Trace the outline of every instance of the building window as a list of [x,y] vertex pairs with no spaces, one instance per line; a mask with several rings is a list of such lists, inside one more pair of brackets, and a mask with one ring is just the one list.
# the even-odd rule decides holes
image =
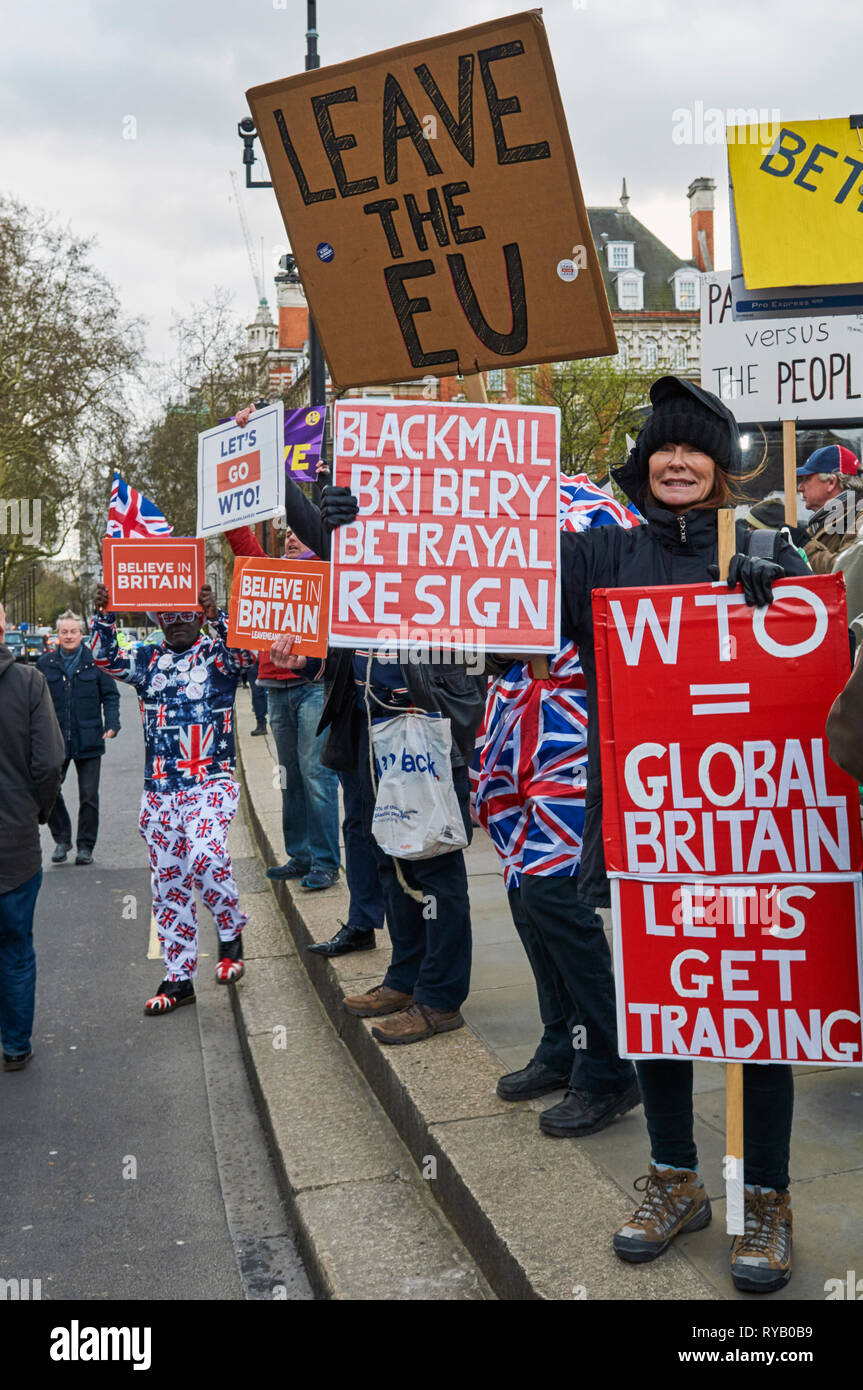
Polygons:
[[486,382],[487,390],[501,393],[505,392],[506,386],[506,377],[504,369],[492,369],[486,373]]
[[643,367],[649,370],[655,369],[658,362],[658,350],[656,342],[648,341],[643,344],[641,354]]
[[688,278],[678,277],[676,281],[676,306],[678,310],[691,311],[699,308],[698,284],[695,278]]
[[628,276],[620,276],[617,283],[619,306],[621,310],[640,310],[643,306],[641,277]]
[[627,342],[618,339],[618,347],[617,366],[621,369],[626,369],[629,365],[629,346]]
[[687,363],[687,357],[686,346],[683,341],[678,341],[674,344],[672,356],[672,365],[675,370],[685,370]]
[[608,264],[610,269],[627,269],[634,267],[634,243],[609,243],[608,250]]

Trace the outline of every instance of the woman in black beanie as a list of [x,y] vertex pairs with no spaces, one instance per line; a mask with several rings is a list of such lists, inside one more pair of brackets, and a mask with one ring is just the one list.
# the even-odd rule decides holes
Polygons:
[[[591,593],[595,588],[696,583],[718,578],[718,509],[743,501],[736,488],[744,477],[737,424],[729,410],[717,397],[688,381],[665,376],[650,387],[652,410],[625,465],[612,476],[646,517],[646,525],[627,531],[610,526],[561,537],[562,633],[577,642],[587,683],[589,755],[585,826],[580,877],[580,894],[593,906],[607,906],[610,900],[602,843],[602,797]],[[693,1134],[692,1063],[681,1059],[638,1062],[637,1068],[651,1143],[650,1172],[635,1185],[644,1197],[638,1209],[613,1238],[617,1254],[630,1262],[644,1262],[660,1256],[680,1230],[699,1230],[711,1220],[709,1199],[698,1169]],[[772,1292],[790,1279],[791,1217],[787,1175],[794,1087],[790,1065],[744,1066],[744,1126],[745,1236],[734,1238],[731,1273],[736,1287],[751,1292]],[[797,551],[783,539],[775,563],[739,552],[732,558],[728,585],[741,584],[747,604],[760,606],[772,602],[772,584],[776,578],[810,572]],[[746,552],[746,526],[737,523],[737,550]]]

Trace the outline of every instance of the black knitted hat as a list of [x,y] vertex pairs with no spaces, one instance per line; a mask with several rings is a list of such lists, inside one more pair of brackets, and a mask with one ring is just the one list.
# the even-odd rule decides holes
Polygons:
[[636,503],[648,479],[648,459],[658,447],[666,443],[686,443],[694,445],[707,453],[726,474],[733,476],[742,472],[743,466],[737,423],[728,407],[712,393],[685,379],[668,376],[657,380],[650,389],[650,398],[653,409],[641,428],[634,448],[624,466],[613,471],[613,477]]

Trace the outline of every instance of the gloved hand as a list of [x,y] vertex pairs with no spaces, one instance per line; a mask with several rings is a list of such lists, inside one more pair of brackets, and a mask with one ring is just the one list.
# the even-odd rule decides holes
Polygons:
[[354,520],[358,512],[358,503],[349,488],[343,487],[328,486],[323,489],[321,504],[321,520],[326,531],[330,532]]
[[[781,566],[760,557],[735,554],[730,561],[727,583],[731,587],[741,584],[746,603],[751,606],[762,607],[772,603],[774,596],[772,587],[775,581],[785,575]],[[718,566],[711,566],[709,572],[711,578],[718,579],[719,575]]]

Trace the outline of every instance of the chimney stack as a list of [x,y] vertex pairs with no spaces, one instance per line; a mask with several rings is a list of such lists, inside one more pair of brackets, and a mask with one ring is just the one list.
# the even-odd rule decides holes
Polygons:
[[714,270],[714,229],[713,222],[715,182],[708,178],[698,178],[691,183],[688,190],[690,208],[692,257],[701,272]]

